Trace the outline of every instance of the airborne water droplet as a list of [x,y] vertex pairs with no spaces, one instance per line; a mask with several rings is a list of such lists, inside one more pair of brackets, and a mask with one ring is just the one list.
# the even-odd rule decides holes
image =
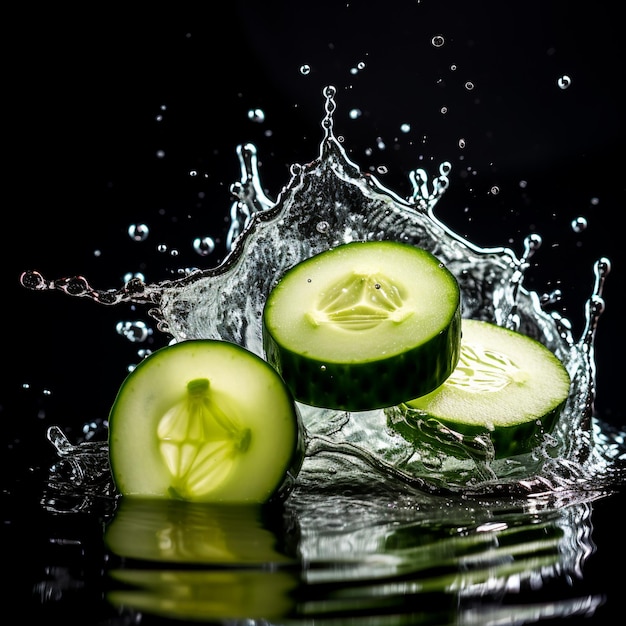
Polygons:
[[431,43],[433,46],[438,48],[443,46],[445,42],[445,39],[443,35],[438,34],[438,35],[433,36],[431,40]]
[[256,108],[257,109],[252,109],[248,111],[248,119],[256,123],[261,123],[265,121],[265,114],[262,109]]
[[124,284],[128,284],[130,280],[136,279],[140,281],[145,282],[145,276],[143,273],[139,272],[128,272],[126,273],[125,273],[122,279]]
[[585,217],[579,216],[571,221],[571,226],[573,231],[577,233],[584,231],[587,227],[588,223]]
[[133,240],[138,242],[145,241],[149,234],[149,228],[146,224],[140,223],[142,224],[136,223],[138,224],[131,224],[128,228],[128,234]]
[[563,90],[567,89],[571,84],[571,78],[567,75],[562,75],[562,76],[558,78],[557,83],[558,87]]
[[215,241],[210,236],[206,236],[201,238],[199,237],[195,238],[193,242],[193,247],[195,252],[201,256],[207,256],[211,254],[215,249]]
[[117,333],[125,337],[130,341],[134,343],[140,343],[144,341],[152,334],[145,322],[139,320],[135,321],[117,322],[116,329]]
[[572,84],[572,80],[567,74],[563,74],[563,76],[559,76],[559,77],[556,82],[556,83],[559,87],[559,89],[566,89]]

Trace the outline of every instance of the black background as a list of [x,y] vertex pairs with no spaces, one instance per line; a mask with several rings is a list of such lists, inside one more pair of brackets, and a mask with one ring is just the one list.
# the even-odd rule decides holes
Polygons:
[[[156,331],[147,345],[133,345],[114,330],[118,320],[148,319],[145,310],[122,306],[112,308],[57,293],[30,292],[19,285],[21,271],[35,268],[51,279],[82,274],[98,289],[120,288],[125,272],[143,271],[149,283],[177,276],[177,268],[216,263],[221,258],[231,199],[228,186],[240,178],[235,146],[250,141],[258,147],[262,182],[273,199],[289,179],[289,164],[313,160],[319,152],[324,85],[337,86],[335,128],[351,158],[364,169],[388,168],[379,180],[402,196],[411,195],[408,171],[423,166],[434,175],[442,160],[452,162],[451,186],[437,206],[437,215],[479,246],[507,245],[521,255],[525,236],[535,231],[544,239],[527,277],[526,286],[541,293],[560,288],[564,298],[553,307],[571,319],[577,337],[584,327],[584,303],[593,286],[593,262],[606,255],[613,265],[604,292],[606,307],[597,331],[597,413],[606,422],[623,427],[623,355],[626,348],[622,319],[625,268],[622,219],[625,205],[624,48],[618,4],[602,0],[582,9],[571,2],[428,1],[341,2],[166,3],[134,13],[106,3],[72,11],[55,6],[7,14],[4,62],[4,162],[1,296],[5,354],[0,390],[0,415],[10,451],[4,460],[9,475],[47,462],[46,426],[60,423],[76,436],[85,422],[104,419],[128,367],[139,360],[137,348],[161,346],[167,340]],[[590,563],[591,575],[610,559],[615,539],[610,532],[597,537],[600,549]],[[199,257],[191,248],[194,236],[215,236],[218,247],[210,258]],[[129,224],[148,223],[151,235],[142,243],[130,241]],[[596,524],[611,523],[612,499],[597,506]],[[576,234],[569,224],[580,215],[588,219],[588,229]],[[266,112],[263,124],[250,120],[247,111],[258,108]],[[571,86],[561,90],[556,83],[561,75],[571,76]],[[438,34],[446,40],[439,49],[430,42]],[[363,111],[358,120],[348,117],[354,107]]]

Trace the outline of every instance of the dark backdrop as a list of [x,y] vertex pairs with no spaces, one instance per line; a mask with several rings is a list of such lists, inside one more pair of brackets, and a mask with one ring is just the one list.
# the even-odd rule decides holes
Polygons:
[[[143,271],[149,281],[173,277],[179,267],[219,261],[220,246],[210,258],[199,258],[192,248],[192,238],[208,234],[223,239],[230,202],[229,185],[240,177],[234,147],[248,141],[257,144],[264,186],[273,199],[289,179],[289,164],[317,157],[323,111],[322,86],[338,86],[336,125],[352,158],[364,169],[388,166],[380,181],[402,195],[410,195],[408,171],[422,165],[433,173],[444,159],[452,163],[451,187],[438,205],[438,214],[453,227],[480,245],[508,245],[521,255],[524,236],[538,231],[545,240],[525,284],[541,293],[560,287],[564,298],[557,306],[581,332],[596,259],[607,255],[614,265],[605,290],[607,306],[598,330],[598,408],[607,419],[622,423],[620,356],[626,345],[620,323],[625,267],[620,231],[624,202],[624,51],[615,4],[601,1],[584,14],[567,2],[440,2],[405,0],[340,3],[329,1],[305,4],[285,2],[228,2],[218,9],[172,4],[138,15],[108,5],[80,13],[48,8],[10,18],[5,70],[5,175],[2,238],[3,319],[11,363],[1,390],[10,396],[26,381],[34,390],[49,389],[61,405],[63,419],[87,419],[103,414],[128,364],[136,361],[136,348],[115,333],[115,323],[131,314],[56,294],[27,292],[17,284],[21,271],[34,267],[51,279],[83,273],[98,288],[118,288],[126,271]],[[131,241],[126,230],[134,222],[147,222],[152,234],[142,245]],[[576,234],[569,223],[579,215],[588,219],[588,229]],[[266,112],[263,124],[249,120],[247,111],[258,108]],[[156,251],[159,243],[178,250],[178,257]],[[556,81],[565,74],[572,79],[568,89],[559,89]],[[432,37],[443,35],[444,46],[434,47]],[[355,107],[363,113],[357,120],[348,117]],[[312,68],[306,76],[299,69],[306,63]]]

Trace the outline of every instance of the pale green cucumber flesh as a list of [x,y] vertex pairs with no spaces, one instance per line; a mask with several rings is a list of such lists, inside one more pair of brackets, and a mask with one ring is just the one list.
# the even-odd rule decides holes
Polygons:
[[404,419],[389,425],[409,441],[418,441],[421,436],[418,421],[432,419],[458,433],[468,436],[487,436],[492,440],[496,459],[529,452],[541,441],[544,434],[552,431],[569,394],[571,379],[563,363],[545,346],[535,339],[486,321],[462,319],[461,355],[457,366],[449,378],[433,392],[403,403]]
[[460,289],[454,276],[437,258],[427,251],[412,245],[389,241],[370,241],[344,244],[306,259],[288,270],[269,293],[263,312],[263,343],[267,360],[278,370],[298,401],[309,405],[352,411],[359,411],[387,407],[430,392],[442,384],[455,368],[459,356],[461,316]]
[[225,503],[264,502],[281,496],[289,490],[301,465],[304,453],[304,436],[299,413],[291,393],[275,370],[258,356],[235,344],[217,340],[188,340],[156,350],[136,367],[121,385],[109,415],[109,454],[114,481],[119,492],[124,495]]

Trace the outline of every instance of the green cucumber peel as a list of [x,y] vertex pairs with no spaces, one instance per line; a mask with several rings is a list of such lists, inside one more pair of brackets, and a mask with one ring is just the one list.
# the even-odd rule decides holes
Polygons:
[[486,321],[463,319],[460,361],[448,379],[433,392],[401,404],[403,418],[391,420],[388,425],[410,442],[419,445],[426,433],[435,431],[429,424],[431,420],[469,440],[478,437],[488,438],[493,445],[495,458],[502,458],[529,452],[543,441],[544,435],[552,432],[569,395],[571,379],[563,363],[545,346],[535,339]]

